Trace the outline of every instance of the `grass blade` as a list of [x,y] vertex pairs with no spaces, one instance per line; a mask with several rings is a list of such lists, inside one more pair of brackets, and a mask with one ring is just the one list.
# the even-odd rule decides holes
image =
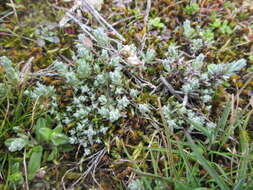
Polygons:
[[250,112],[245,120],[243,124],[243,127],[240,127],[240,144],[242,155],[241,159],[240,160],[239,169],[236,181],[237,181],[238,185],[237,183],[236,187],[240,187],[241,181],[245,181],[245,180],[247,176],[248,167],[249,161],[249,153],[250,151],[249,142],[248,138],[249,139],[248,133],[246,129],[247,126],[251,115],[253,112]]
[[221,189],[222,190],[228,190],[230,189],[224,181],[224,180],[221,179],[218,174],[215,170],[216,169],[212,168],[205,158],[204,158],[200,152],[199,153],[198,147],[194,142],[191,137],[187,132],[186,135],[186,136],[190,146],[200,163],[205,169],[213,179],[214,179]]

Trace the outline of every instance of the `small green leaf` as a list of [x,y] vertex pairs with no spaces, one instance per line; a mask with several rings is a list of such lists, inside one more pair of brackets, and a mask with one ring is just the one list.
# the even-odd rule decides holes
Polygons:
[[179,181],[175,182],[175,190],[188,190],[193,188],[189,187],[189,184],[185,184],[182,182]]
[[186,6],[184,9],[185,13],[189,15],[192,15],[198,12],[199,12],[200,8],[198,4],[196,3],[191,3],[191,4]]
[[53,132],[51,138],[52,143],[56,146],[63,145],[63,144],[67,144],[69,141],[68,137],[66,135],[59,133],[57,133]]
[[8,178],[11,183],[16,185],[20,185],[24,183],[24,179],[22,173],[20,171],[20,163],[18,162],[11,162],[10,173],[10,174],[9,178]]
[[47,127],[46,124],[46,120],[43,118],[39,118],[36,123],[36,128],[40,128]]
[[24,183],[24,179],[22,173],[21,172],[17,172],[12,174],[9,176],[9,180],[12,184],[13,183],[17,185],[20,185]]
[[222,23],[220,19],[216,19],[212,25],[211,23],[211,26],[213,29],[218,28],[220,27]]
[[51,161],[55,159],[56,157],[57,159],[58,150],[56,146],[54,147],[53,148],[53,149],[49,155],[47,159],[47,161]]
[[63,126],[60,124],[56,126],[53,130],[53,132],[57,133],[61,133],[63,129]]
[[41,165],[41,161],[43,149],[42,146],[35,146],[34,148],[33,146],[32,152],[28,165],[28,176],[29,180],[33,179],[35,177],[36,173],[40,167]]
[[157,17],[149,20],[149,24],[152,28],[153,27],[160,29],[165,27],[165,25],[161,22],[161,18]]
[[38,133],[43,139],[44,140],[48,142],[50,141],[52,133],[53,132],[52,129],[45,127],[38,129]]
[[18,4],[20,4],[22,0],[16,0],[14,1]]
[[45,119],[41,118],[40,117],[37,121],[35,126],[34,129],[36,137],[36,140],[40,141],[41,140],[41,136],[39,132],[39,129],[48,127],[46,126],[46,122]]

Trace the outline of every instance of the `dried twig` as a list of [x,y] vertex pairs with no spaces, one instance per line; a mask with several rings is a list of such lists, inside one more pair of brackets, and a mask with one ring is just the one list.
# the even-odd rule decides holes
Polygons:
[[29,76],[30,67],[31,69],[32,62],[34,58],[35,57],[31,57],[24,66],[19,74],[19,78],[18,85],[20,86],[24,83],[27,76],[28,74]]
[[[60,28],[61,27],[64,27],[67,23],[68,22],[72,19],[69,17],[69,13],[71,16],[80,6],[80,1],[75,1],[74,6],[70,9],[68,10],[66,14],[61,20],[59,23]],[[58,8],[57,6],[56,8]]]
[[90,32],[91,30],[91,28],[84,24],[80,21],[74,16],[68,12],[65,14],[68,15],[72,20],[78,24],[81,28],[92,40],[96,41],[96,40]]
[[71,185],[70,189],[73,189],[80,181],[84,180],[89,173],[92,172],[92,176],[93,176],[96,168],[99,163],[104,155],[106,151],[106,149],[105,148],[101,150],[94,155],[98,155],[87,164],[89,165],[90,163],[90,165],[86,171]]
[[186,98],[185,99],[178,95],[177,91],[174,90],[174,89],[167,81],[162,75],[160,78],[161,81],[172,95],[174,95],[179,101],[184,103],[185,105],[186,106],[190,108],[193,108],[193,106],[191,105],[186,101],[188,98],[188,96],[186,100]]
[[161,81],[172,95],[173,95],[179,100],[182,102],[183,102],[183,98],[180,96],[178,94],[174,89],[162,75],[160,78]]
[[120,40],[124,42],[125,41],[126,41],[124,37],[115,30],[113,26],[106,21],[98,12],[98,11],[85,0],[82,0],[82,6],[83,10],[88,10],[97,20],[101,25],[106,26],[116,34],[114,35],[117,35]]
[[12,1],[14,0],[10,0],[11,6],[13,10],[15,17],[17,21],[18,24],[19,22],[17,13],[14,2]]
[[26,158],[26,149],[24,150],[23,161],[24,168],[25,180],[26,190],[29,190],[29,186],[28,179],[27,171]]
[[142,39],[141,47],[141,51],[144,49],[146,40],[146,33],[147,35],[146,31],[148,26],[147,26],[148,24],[148,20],[151,7],[151,0],[147,0],[147,6],[145,15],[144,20],[144,26],[146,29]]

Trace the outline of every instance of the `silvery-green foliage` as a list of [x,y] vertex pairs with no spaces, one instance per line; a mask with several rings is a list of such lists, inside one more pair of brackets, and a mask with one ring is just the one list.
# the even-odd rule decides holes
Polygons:
[[[163,64],[164,70],[172,74],[176,71],[180,73],[183,83],[181,87],[182,92],[188,94],[193,93],[197,94],[197,96],[201,98],[203,104],[201,107],[205,110],[210,110],[210,105],[214,91],[218,84],[220,84],[225,80],[226,80],[232,75],[239,71],[246,66],[246,61],[243,59],[229,63],[219,64],[211,64],[205,63],[205,55],[201,53],[184,63],[184,55],[179,53],[180,51],[174,47],[177,47],[173,45],[168,47],[168,55],[171,55],[164,60]],[[175,62],[177,59],[178,61],[180,56],[181,62]]]
[[53,86],[47,86],[43,84],[42,85],[39,81],[38,83],[37,81],[36,86],[33,90],[27,90],[23,93],[25,93],[25,95],[30,95],[33,99],[37,99],[41,97],[48,97],[53,98],[56,94],[55,95],[55,90]]
[[[120,118],[125,116],[124,114],[128,108],[130,101],[127,94],[124,94],[129,91],[125,89],[128,86],[118,57],[110,57],[106,51],[101,50],[102,57],[95,55],[79,41],[84,37],[85,36],[79,35],[79,40],[76,45],[76,53],[73,57],[73,64],[69,65],[60,61],[54,61],[55,74],[65,83],[62,86],[63,89],[67,89],[72,88],[74,94],[64,108],[60,108],[57,98],[52,98],[56,96],[51,96],[51,100],[49,107],[49,112],[57,121],[70,129],[69,136],[71,144],[80,144],[84,149],[84,154],[88,156],[92,151],[90,147],[94,144],[98,144],[103,142],[103,138],[108,128],[106,127],[112,123],[117,122]],[[32,99],[55,90],[53,87],[47,87],[39,83],[36,88],[31,91]],[[94,32],[98,35],[97,38],[102,38],[98,34],[102,32],[100,29]],[[107,39],[96,39],[101,41],[101,43],[105,43]]]
[[168,47],[167,51],[167,55],[170,57],[168,58],[179,59],[181,55],[181,51],[180,53],[177,46],[174,45],[176,44],[172,44]]
[[74,72],[72,69],[73,68],[68,68],[67,65],[62,62],[58,61],[55,61],[54,64],[54,66],[56,70],[60,75],[66,79],[66,82],[72,85],[79,85],[81,82],[78,78],[77,74],[81,75],[79,70],[79,73]]
[[101,53],[100,59],[102,60],[100,61],[105,61],[109,60],[109,55],[108,50],[104,49],[103,49]]
[[169,72],[173,71],[172,70],[172,65],[174,61],[170,59],[165,59],[165,61],[164,59],[162,63],[164,68],[164,69]]
[[199,26],[196,26],[194,29],[191,25],[190,19],[183,22],[184,36],[191,42],[190,47],[190,48],[193,54],[197,53],[199,50],[205,46],[206,46],[210,47],[214,41],[214,33],[209,29],[203,29]]
[[138,179],[134,180],[132,180],[128,185],[128,189],[131,190],[145,190],[145,187],[142,180]]
[[113,56],[108,64],[115,67],[116,68],[118,68],[120,70],[122,66],[121,67],[120,62],[121,58],[118,56],[114,57]]
[[127,107],[130,103],[130,102],[126,96],[122,96],[124,97],[120,99],[118,99],[118,108],[123,109]]
[[77,62],[77,74],[79,79],[85,79],[90,76],[92,68],[91,67],[88,62],[84,59],[78,59]]
[[138,104],[138,108],[141,113],[149,113],[150,111],[150,106],[147,104]]
[[209,64],[208,67],[208,72],[209,76],[213,78],[213,77],[217,77],[221,78],[225,80],[227,79],[234,74],[239,71],[244,67],[246,66],[246,60],[244,59],[240,59],[240,60],[229,63],[221,64]]
[[140,92],[138,90],[134,89],[130,89],[130,95],[132,98],[136,98],[139,94]]
[[59,73],[66,73],[70,70],[68,70],[68,66],[62,62],[57,60],[57,61],[54,62],[54,66]]
[[193,59],[191,64],[193,68],[195,71],[199,71],[200,72],[202,67],[204,63],[205,55],[201,53],[202,54],[200,54],[194,59]]
[[189,93],[193,92],[197,90],[198,90],[199,86],[200,86],[200,82],[199,79],[194,77],[195,78],[189,78],[186,83],[182,85],[182,91],[188,94]]
[[85,155],[89,155],[91,153],[90,146],[96,143],[101,143],[101,137],[97,134],[104,134],[106,131],[108,129],[103,127],[102,125],[100,130],[96,128],[95,124],[88,119],[86,118],[87,119],[78,120],[80,121],[76,123],[76,127],[72,129],[69,131],[70,135],[70,143],[73,144],[80,144],[84,149],[84,153]]
[[153,49],[148,49],[146,53],[144,54],[143,52],[142,58],[143,56],[143,60],[145,63],[149,63],[149,64],[153,62],[155,58],[156,54],[156,51]]
[[[205,62],[205,55],[201,53],[197,54],[206,43],[203,39],[194,39],[202,29],[194,30],[191,26],[190,21],[184,21],[184,34],[188,39],[190,43],[190,47],[193,54],[190,58],[181,53],[179,48],[174,45],[170,45],[166,56],[162,63],[166,72],[164,74],[167,76],[174,76],[175,71],[179,75],[178,78],[181,78],[182,83],[180,91],[183,92],[182,98],[186,96],[196,104],[195,106],[199,106],[204,113],[209,113],[212,107],[212,102],[213,96],[218,85],[229,78],[232,75],[239,71],[246,66],[246,61],[243,59],[229,63],[215,64]],[[216,126],[213,122],[207,120],[208,114],[206,116],[198,114],[190,108],[186,108],[184,104],[175,100],[172,104],[171,101],[168,105],[163,107],[163,109],[167,123],[171,130],[176,129],[180,129],[189,126],[192,130],[194,127],[193,123],[199,126],[203,126],[212,131]],[[196,30],[196,35],[194,33]]]
[[100,28],[95,29],[93,33],[93,34],[96,39],[98,44],[102,46],[104,46],[108,44],[109,42],[109,38],[106,34],[104,30],[105,29],[98,27]]
[[44,25],[42,25],[38,28],[35,31],[35,35],[37,38],[37,44],[42,47],[45,46],[46,42],[47,41],[53,43],[57,43],[57,45],[60,41],[60,39],[56,36],[54,31],[52,31],[56,26],[56,24],[52,23],[48,23]]
[[2,66],[5,72],[7,80],[10,82],[15,83],[17,82],[19,77],[18,78],[19,72],[17,71],[13,68],[11,60],[5,56],[1,56],[3,57],[0,57],[0,66]]
[[76,44],[77,52],[76,56],[73,56],[73,59],[76,60],[81,57],[82,58],[86,60],[91,60],[93,58],[91,52],[89,51],[91,50],[83,46],[83,44],[79,43]]
[[[190,125],[190,129],[188,130],[191,130],[195,128],[195,125],[204,126],[211,130],[213,130],[216,126],[213,122],[207,121],[205,117],[196,113],[192,110],[188,108],[187,109],[184,105],[174,101],[170,104],[163,106],[163,110],[165,118],[167,122],[168,127],[173,131],[175,129],[181,129],[185,127]],[[193,123],[189,123],[190,120]]]
[[201,50],[202,47],[203,49],[204,43],[202,39],[193,39],[191,42],[190,48],[191,50],[194,54],[198,52],[200,50]]
[[231,63],[226,64],[227,71],[226,69],[225,75],[229,77],[231,76],[242,69],[242,68],[246,66],[246,60],[244,59],[239,59],[241,60],[231,62]]
[[97,75],[94,82],[94,86],[98,87],[100,85],[104,85],[108,82],[108,78],[106,74],[101,72],[101,73]]
[[110,111],[108,107],[104,106],[103,106],[99,108],[98,107],[98,112],[102,117],[106,119],[107,118],[109,117]]
[[117,121],[121,116],[122,118],[122,115],[119,110],[120,109],[115,108],[111,108],[109,112],[109,120],[112,122]]
[[182,59],[182,52],[179,51],[177,46],[176,46],[173,44],[171,44],[168,48],[167,52],[166,57],[162,62],[163,66],[166,71],[171,72],[174,70],[173,66],[173,62],[174,63],[179,60]]
[[101,105],[105,105],[107,103],[107,99],[105,95],[101,95],[98,99]]
[[120,109],[115,108],[112,106],[103,106],[98,109],[98,113],[105,119],[109,119],[110,122],[114,122],[118,120],[121,116],[122,118],[122,115],[119,110]]
[[184,31],[184,36],[189,39],[192,39],[190,38],[194,37],[195,31],[191,26],[191,22],[189,20],[185,20],[187,21],[184,21],[183,25]]
[[124,88],[120,87],[117,87],[115,90],[115,95],[119,95],[124,94],[125,91]]
[[122,84],[122,74],[119,70],[115,70],[115,71],[109,73],[110,78],[113,84],[118,85]]

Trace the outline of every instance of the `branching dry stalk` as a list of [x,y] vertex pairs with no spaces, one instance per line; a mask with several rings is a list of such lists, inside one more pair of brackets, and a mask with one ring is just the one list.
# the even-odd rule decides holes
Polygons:
[[[69,187],[71,188],[68,188],[67,189],[72,189],[79,183],[85,179],[88,174],[91,174],[93,178],[95,175],[95,173],[97,165],[99,164],[102,158],[106,152],[106,149],[105,148],[92,155],[91,157],[97,156],[95,158],[91,159],[91,161],[86,165],[89,165],[90,163],[90,165],[86,171]],[[65,189],[67,188],[66,187],[63,188]],[[64,179],[63,177],[62,182]],[[66,176],[65,174],[64,177]]]
[[[174,89],[162,75],[160,78],[161,81],[171,94],[175,96],[180,102],[182,102],[185,100],[180,96],[178,94]],[[191,107],[191,105],[187,104],[187,106]]]

